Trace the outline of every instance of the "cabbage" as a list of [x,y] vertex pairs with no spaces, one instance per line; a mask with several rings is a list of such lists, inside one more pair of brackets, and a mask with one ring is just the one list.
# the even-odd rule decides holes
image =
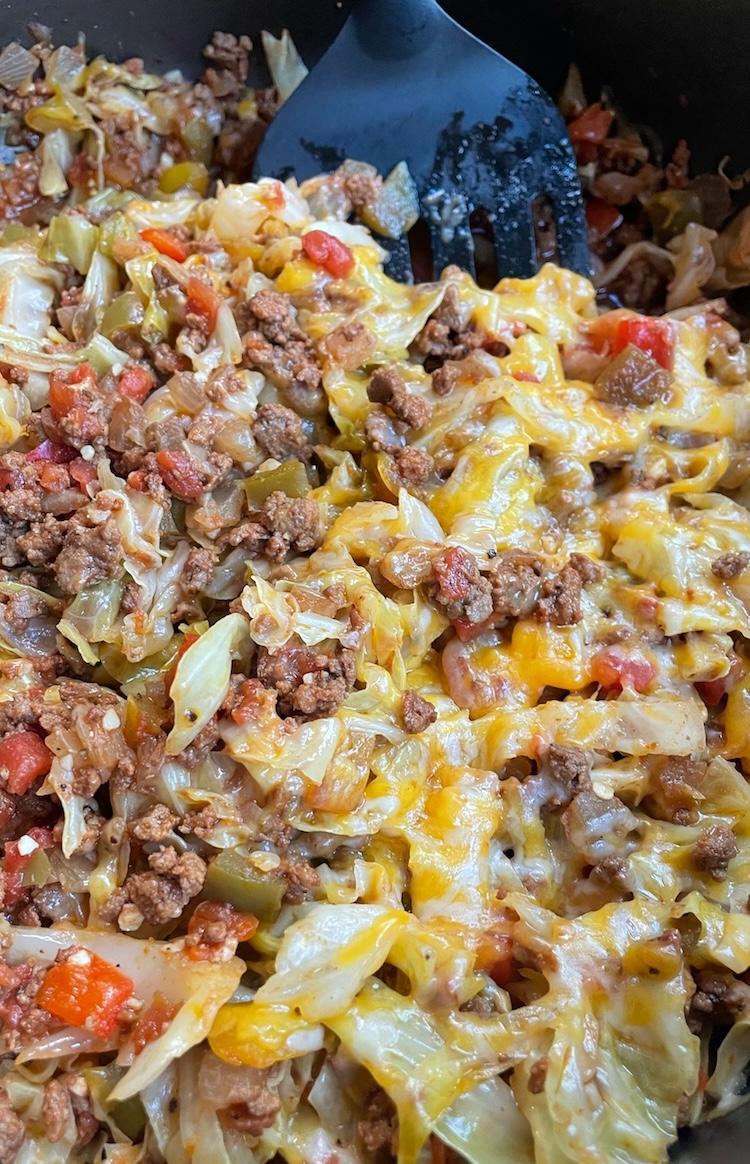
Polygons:
[[529,1125],[520,1112],[510,1087],[498,1076],[480,1084],[472,1090],[459,1096],[435,1124],[435,1133],[470,1164],[535,1164],[534,1148]]
[[[63,288],[63,276],[61,272],[40,260],[35,247],[29,244],[18,243],[0,248],[0,346],[3,341],[3,331],[8,328],[10,344],[22,337],[33,339],[45,339],[51,321],[50,310],[55,299]],[[17,362],[26,367],[22,360],[11,359],[12,364]]]
[[229,689],[232,658],[250,643],[250,629],[247,621],[241,614],[226,615],[206,631],[180,658],[170,692],[174,707],[174,725],[167,739],[166,751],[168,755],[177,755],[187,747],[218,710]]
[[307,76],[308,70],[301,59],[288,30],[284,29],[279,40],[266,30],[261,31],[262,44],[269,70],[280,101],[283,104]]
[[[128,1068],[108,1099],[114,1103],[136,1094],[155,1081],[167,1065],[204,1039],[219,1008],[233,994],[245,969],[243,961],[235,957],[220,963],[199,962],[186,957],[180,942],[165,943],[97,930],[80,930],[67,925],[54,925],[48,929],[9,926],[3,922],[2,931],[7,937],[10,963],[29,958],[53,961],[58,951],[73,945],[80,945],[116,966],[134,981],[136,995],[147,1009],[158,992],[179,1009],[164,1034],[152,1041],[136,1057],[127,1040],[119,1052],[118,1062]],[[26,1048],[26,1060],[34,1059],[33,1050]]]

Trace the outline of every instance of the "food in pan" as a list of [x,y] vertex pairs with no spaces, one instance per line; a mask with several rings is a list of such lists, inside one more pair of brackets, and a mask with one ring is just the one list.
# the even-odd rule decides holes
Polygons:
[[[660,1164],[678,1129],[741,1103],[748,1043],[750,942],[750,619],[750,400],[746,348],[713,303],[654,319],[623,308],[600,314],[591,282],[547,263],[535,278],[481,289],[455,268],[435,283],[401,286],[386,277],[374,228],[402,230],[416,212],[405,168],[383,179],[358,162],[304,184],[212,182],[216,132],[238,145],[261,104],[245,87],[247,44],[215,39],[211,82],[194,88],[39,42],[31,61],[16,48],[0,56],[15,131],[33,148],[2,180],[8,221],[0,241],[0,838],[3,842],[0,986],[0,1161],[350,1163],[468,1161],[474,1164]],[[45,80],[27,80],[41,59]]]

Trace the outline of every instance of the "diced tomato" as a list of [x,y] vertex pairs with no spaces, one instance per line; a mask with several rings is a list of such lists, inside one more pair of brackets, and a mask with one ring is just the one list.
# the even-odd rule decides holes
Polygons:
[[18,731],[7,735],[0,743],[0,771],[7,771],[6,785],[9,792],[15,795],[21,795],[27,791],[37,778],[48,773],[52,764],[53,754],[40,737],[34,731]]
[[674,329],[672,323],[668,320],[643,317],[630,317],[622,319],[618,322],[611,348],[612,355],[616,355],[631,344],[648,354],[665,369],[671,370],[673,362],[674,348]]
[[45,977],[36,997],[38,1005],[70,1025],[91,1030],[101,1038],[107,1038],[114,1030],[123,1007],[134,994],[134,982],[114,966],[97,955],[80,948],[65,960],[54,964]]
[[26,460],[32,462],[46,461],[55,464],[67,464],[78,456],[77,449],[46,439],[26,454]]
[[205,320],[209,333],[213,331],[221,303],[221,299],[214,289],[196,276],[192,275],[188,278],[187,289],[187,306],[188,312],[199,316]]
[[605,238],[623,222],[623,215],[620,208],[601,198],[592,198],[586,202],[586,215],[588,226],[596,241],[600,241]]
[[132,1033],[132,1037],[135,1054],[139,1054],[149,1043],[162,1035],[177,1014],[179,1007],[169,1002],[161,991],[157,991],[150,1006],[138,1019]]
[[512,373],[513,378],[520,382],[537,383],[542,383],[534,374],[523,371],[517,371]]
[[[222,946],[227,939],[236,942],[248,941],[256,933],[258,926],[258,919],[252,914],[240,912],[228,903],[204,901],[197,906],[188,923],[188,934],[192,939],[192,944],[186,944],[186,952],[191,959],[198,961],[209,961],[214,959],[219,951],[218,947]],[[209,936],[209,927],[219,922],[226,926],[224,939],[219,944]]]
[[265,204],[272,210],[279,210],[283,209],[286,203],[286,193],[283,185],[279,180],[274,180],[263,184],[262,189],[262,198]]
[[724,676],[715,680],[699,681],[695,683],[696,690],[708,707],[713,707],[719,704],[721,700],[737,683],[742,676],[744,669],[740,659],[731,652],[730,659],[730,667],[728,673]]
[[462,618],[451,620],[451,623],[462,642],[466,642],[471,641],[493,626],[496,620],[494,613],[481,623],[472,623],[468,620]]
[[475,575],[476,568],[475,563],[471,556],[460,547],[454,546],[443,551],[433,560],[433,570],[439,583],[442,596],[450,602],[461,601],[468,597],[474,584],[472,580]]
[[12,485],[14,475],[11,470],[3,468],[4,469],[0,469],[0,490],[5,491]]
[[128,476],[126,480],[129,487],[138,491],[145,491],[146,476],[143,470],[133,470]]
[[327,271],[336,278],[344,278],[350,274],[355,264],[354,256],[350,248],[333,236],[321,230],[312,230],[303,235],[301,239],[303,250],[310,260]]
[[[6,842],[3,865],[5,903],[13,905],[20,899],[23,893],[23,874],[24,870],[31,860],[37,848],[45,849],[51,847],[54,842],[51,829],[36,826],[28,829],[25,835],[17,840]],[[36,843],[32,849],[24,838],[30,838]],[[20,851],[28,847],[28,852]]]
[[82,492],[86,493],[86,487],[91,483],[98,479],[98,474],[96,466],[91,462],[86,461],[82,458],[78,458],[68,466],[68,471],[71,477],[79,486]]
[[512,937],[506,933],[488,930],[480,939],[477,949],[476,968],[488,974],[497,985],[504,986],[512,976],[512,950],[513,944]]
[[63,465],[56,464],[52,462],[43,462],[38,477],[39,483],[44,490],[51,493],[58,493],[70,487],[70,476],[67,467]]
[[628,656],[617,647],[608,647],[599,652],[592,661],[591,673],[593,679],[607,689],[632,688],[641,693],[645,691],[654,678],[655,670],[650,661],[636,653]]
[[141,404],[155,385],[154,377],[150,370],[141,365],[135,364],[126,368],[118,381],[117,390],[119,394],[134,400]]
[[594,103],[586,108],[580,115],[568,124],[567,129],[571,141],[575,144],[585,142],[599,144],[607,137],[614,118],[613,113],[609,110],[605,110],[600,103]]
[[50,375],[49,386],[49,404],[54,419],[60,419],[81,403],[81,394],[79,387],[95,387],[97,383],[96,371],[87,363],[83,363],[70,372],[58,370],[53,371]]
[[68,184],[75,189],[84,189],[95,184],[95,176],[97,167],[95,157],[81,150],[74,158],[65,175]]
[[184,262],[188,256],[189,252],[185,243],[170,232],[159,228],[147,228],[140,232],[140,237],[160,253],[180,263]]
[[188,631],[184,636],[184,640],[178,651],[176,660],[173,666],[166,672],[165,681],[166,690],[169,691],[176,674],[177,666],[180,660],[189,648],[197,641],[200,636]]
[[204,484],[203,479],[188,455],[180,450],[163,449],[156,454],[156,459],[160,474],[165,485],[174,493],[183,500],[196,500],[204,491]]

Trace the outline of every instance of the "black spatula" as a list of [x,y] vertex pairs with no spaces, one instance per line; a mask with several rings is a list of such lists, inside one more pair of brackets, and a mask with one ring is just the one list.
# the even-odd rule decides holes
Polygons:
[[[429,227],[434,275],[451,262],[471,271],[475,270],[470,215],[478,213],[489,224],[499,274],[527,277],[539,268],[532,207],[540,197],[547,200],[556,228],[557,262],[581,273],[590,271],[586,230],[575,158],[561,118],[552,101],[528,75],[468,33],[441,10],[435,0],[358,0],[337,39],[272,122],[258,156],[255,173],[301,180],[335,168],[347,158],[370,162],[383,174],[405,159],[418,188],[422,217]],[[390,271],[399,278],[410,277],[409,245],[402,239],[391,250]]]

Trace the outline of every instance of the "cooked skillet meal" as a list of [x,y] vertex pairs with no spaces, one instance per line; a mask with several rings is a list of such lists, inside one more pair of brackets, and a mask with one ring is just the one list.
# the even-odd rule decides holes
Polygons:
[[249,40],[217,33],[199,85],[58,47],[37,26],[33,50],[11,45],[0,54],[6,141],[19,150],[0,175],[0,812],[2,915],[0,923],[0,1164],[110,1161],[114,1164],[661,1164],[678,1130],[738,1105],[750,1048],[750,485],[750,390],[740,311],[724,295],[747,282],[747,216],[730,217],[729,178],[690,175],[684,146],[665,168],[605,103],[586,107],[573,83],[564,96],[587,194],[596,284],[547,262],[532,280],[505,278],[488,290],[454,267],[437,282],[400,286],[384,274],[382,239],[409,229],[419,213],[406,166],[383,178],[359,161],[303,184],[245,180],[265,122],[304,72],[290,41],[265,37],[276,88],[247,88]]

